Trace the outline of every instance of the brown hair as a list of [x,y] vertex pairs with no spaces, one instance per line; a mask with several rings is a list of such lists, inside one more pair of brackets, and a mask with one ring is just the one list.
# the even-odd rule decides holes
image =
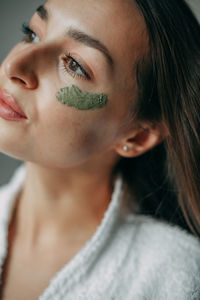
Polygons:
[[[148,56],[143,58],[138,65],[137,72],[138,91],[137,110],[137,118],[154,122],[162,122],[168,127],[169,135],[163,143],[149,153],[135,159],[121,159],[119,165],[129,185],[136,193],[140,200],[140,204],[144,212],[149,213],[153,212],[157,215],[171,220],[176,210],[176,198],[181,207],[188,224],[193,231],[200,233],[200,121],[200,26],[184,0],[135,0],[145,20],[149,37],[149,51]],[[183,220],[176,221],[186,227]],[[177,218],[181,218],[180,211]]]

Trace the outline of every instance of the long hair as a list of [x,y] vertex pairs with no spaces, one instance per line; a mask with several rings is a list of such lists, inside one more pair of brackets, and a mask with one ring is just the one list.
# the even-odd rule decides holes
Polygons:
[[153,207],[160,216],[165,215],[167,210],[171,215],[168,219],[172,218],[175,212],[177,199],[187,222],[192,230],[200,233],[200,109],[200,25],[184,0],[135,0],[145,20],[149,39],[149,54],[139,62],[137,70],[138,95],[137,104],[137,118],[154,122],[163,122],[168,129],[169,135],[162,145],[139,158],[130,160],[122,159],[119,164],[130,186],[138,196],[145,211],[149,212]]

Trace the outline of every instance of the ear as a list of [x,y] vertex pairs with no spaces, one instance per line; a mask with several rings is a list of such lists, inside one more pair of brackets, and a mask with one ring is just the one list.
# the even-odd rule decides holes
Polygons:
[[127,157],[136,157],[140,155],[141,155],[154,147],[162,141],[167,135],[167,131],[165,127],[160,124],[143,124],[138,127],[139,128],[134,129],[130,132],[115,145],[115,150],[120,156]]

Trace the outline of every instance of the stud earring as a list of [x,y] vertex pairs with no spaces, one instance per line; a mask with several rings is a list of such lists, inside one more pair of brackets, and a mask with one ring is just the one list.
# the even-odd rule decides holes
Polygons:
[[127,152],[129,148],[127,147],[129,146],[125,145],[123,146],[123,150]]

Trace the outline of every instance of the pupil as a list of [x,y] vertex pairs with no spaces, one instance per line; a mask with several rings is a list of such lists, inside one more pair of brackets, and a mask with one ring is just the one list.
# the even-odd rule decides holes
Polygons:
[[77,65],[76,62],[72,61],[71,63],[71,67],[74,71],[75,70],[77,69]]

